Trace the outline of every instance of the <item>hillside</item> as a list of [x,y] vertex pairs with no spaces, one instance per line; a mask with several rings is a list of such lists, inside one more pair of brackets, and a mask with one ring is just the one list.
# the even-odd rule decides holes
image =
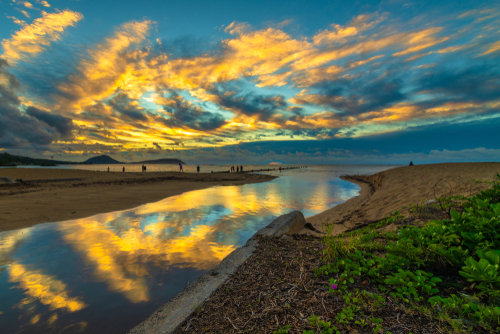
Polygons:
[[21,156],[13,155],[6,153],[0,153],[0,166],[5,166],[28,165],[52,166],[59,164],[77,164],[73,162],[61,161],[47,159],[42,159],[25,157]]
[[85,163],[94,164],[122,164],[122,162],[120,162],[106,155],[101,155],[89,159],[85,161]]

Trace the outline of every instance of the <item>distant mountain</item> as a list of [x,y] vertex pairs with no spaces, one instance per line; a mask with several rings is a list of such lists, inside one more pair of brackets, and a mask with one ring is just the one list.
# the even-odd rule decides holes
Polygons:
[[185,165],[186,163],[178,159],[168,159],[164,158],[166,159],[149,160],[140,162],[136,162],[132,164],[177,164],[181,163],[181,164]]
[[89,159],[84,162],[84,163],[91,164],[122,164],[122,162],[120,162],[106,155],[100,155],[102,156],[97,156]]
[[64,161],[60,161],[49,159],[42,159],[26,157],[8,154],[9,153],[0,153],[0,166],[5,166],[28,165],[51,166],[55,166],[59,164],[76,164],[78,163]]

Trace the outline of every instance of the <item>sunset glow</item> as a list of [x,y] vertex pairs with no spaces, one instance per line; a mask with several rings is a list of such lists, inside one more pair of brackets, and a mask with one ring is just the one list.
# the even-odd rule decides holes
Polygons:
[[[395,2],[372,4],[338,12],[333,4],[318,15],[317,23],[303,16],[304,4],[275,13],[272,19],[258,19],[254,8],[246,15],[219,14],[205,20],[182,22],[174,16],[190,7],[198,18],[203,10],[197,1],[169,10],[160,4],[108,19],[106,9],[96,4],[54,4],[44,1],[32,3],[18,1],[3,5],[7,16],[2,22],[0,66],[0,149],[19,154],[56,157],[78,161],[96,153],[109,154],[123,161],[132,161],[144,158],[179,157],[180,152],[193,161],[206,161],[206,155],[218,147],[233,156],[238,156],[238,149],[249,150],[255,156],[242,155],[238,158],[253,162],[270,162],[273,155],[282,155],[282,161],[298,162],[294,141],[307,141],[299,150],[315,162],[328,162],[327,148],[347,149],[344,139],[359,138],[357,143],[388,133],[399,137],[417,129],[423,136],[429,128],[444,127],[451,132],[456,124],[475,126],[487,119],[498,122],[500,33],[500,8],[497,1],[479,6],[465,3],[452,8],[444,4],[426,5],[425,10],[418,5]],[[419,152],[424,156],[432,150],[493,149],[480,144],[434,145]],[[412,150],[396,151],[387,140],[382,151],[387,159]],[[358,144],[357,157],[373,158],[373,152]],[[268,144],[280,140],[281,146]],[[381,152],[375,160],[385,159]]]

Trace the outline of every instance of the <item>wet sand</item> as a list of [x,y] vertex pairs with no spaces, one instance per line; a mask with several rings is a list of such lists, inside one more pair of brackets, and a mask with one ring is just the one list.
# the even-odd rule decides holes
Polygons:
[[14,180],[19,179],[26,181],[65,179],[82,179],[62,182],[30,182],[8,185],[0,181],[0,231],[12,230],[31,226],[41,223],[62,221],[87,217],[95,214],[129,209],[144,204],[154,202],[189,191],[207,188],[214,186],[226,186],[271,181],[275,176],[253,174],[204,173],[155,172],[139,173],[114,173],[69,169],[19,168],[0,169],[0,177],[9,177]]
[[[323,231],[324,224],[334,223],[333,235],[353,227],[382,219],[395,210],[400,210],[408,204],[420,204],[425,201],[449,194],[458,194],[467,196],[472,192],[476,192],[491,187],[484,184],[476,184],[466,181],[472,179],[486,181],[493,181],[497,173],[500,173],[500,163],[446,163],[437,164],[401,167],[388,170],[370,176],[362,175],[356,175],[341,177],[346,180],[358,184],[361,188],[359,196],[351,199],[333,208],[314,216],[309,217],[305,220],[312,224],[316,230]],[[313,232],[305,228],[301,233],[316,235],[325,235]]]

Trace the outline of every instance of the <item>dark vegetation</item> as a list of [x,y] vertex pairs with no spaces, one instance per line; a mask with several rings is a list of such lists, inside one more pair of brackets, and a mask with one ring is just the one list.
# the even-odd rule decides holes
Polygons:
[[49,159],[39,159],[13,155],[6,153],[0,153],[0,166],[5,166],[28,165],[51,166],[59,164],[80,164],[78,163],[64,161],[60,161]]
[[[491,182],[491,188],[474,195],[456,195],[437,198],[420,205],[410,205],[401,212],[397,211],[380,221],[337,236],[329,234],[322,239],[303,236],[261,239],[256,253],[183,324],[177,333],[302,333],[306,334],[367,333],[500,333],[500,174],[495,182]],[[330,233],[333,229],[327,224],[326,228]]]

